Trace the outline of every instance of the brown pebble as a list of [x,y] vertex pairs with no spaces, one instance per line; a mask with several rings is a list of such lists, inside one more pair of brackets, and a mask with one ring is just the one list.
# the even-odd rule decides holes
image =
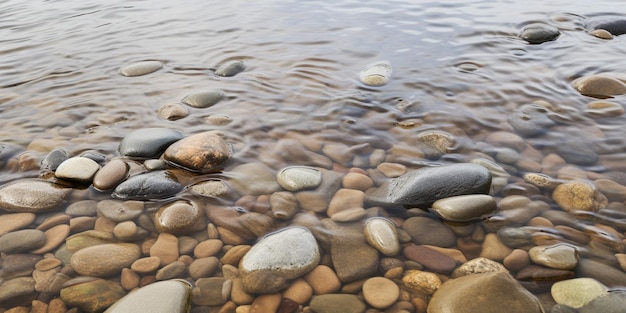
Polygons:
[[235,303],[239,305],[245,305],[250,304],[255,300],[255,296],[250,294],[246,292],[243,286],[243,282],[241,278],[232,278],[232,283],[230,299]]
[[247,243],[247,240],[241,236],[234,232],[228,229],[218,226],[217,229],[219,236],[219,237],[225,244],[236,245],[242,245]]
[[508,256],[503,259],[503,265],[508,269],[512,271],[516,272],[522,269],[530,264],[530,258],[527,251],[520,249],[514,249]]
[[64,302],[59,298],[54,298],[49,302],[48,309],[48,313],[62,313],[66,312],[67,308]]
[[37,300],[33,300],[31,303],[31,308],[30,313],[47,313],[48,309],[48,304],[44,302]]
[[276,293],[274,294],[267,294],[261,295],[256,297],[251,304],[250,313],[259,313],[276,312],[280,305],[282,298],[281,293]]
[[452,272],[456,266],[456,261],[450,257],[440,252],[421,245],[410,244],[403,249],[403,254],[409,259],[417,262],[429,269],[435,272],[445,274]]
[[319,265],[316,267],[303,277],[307,283],[311,286],[315,295],[334,293],[341,289],[341,282],[338,277],[336,273],[329,267],[325,265]]
[[342,184],[344,188],[365,191],[373,186],[374,184],[373,180],[367,176],[362,173],[350,172],[343,177]]
[[48,218],[44,220],[44,222],[39,225],[36,229],[43,231],[45,231],[55,226],[63,224],[69,224],[69,220],[71,219],[71,216],[64,214],[59,214]]
[[337,213],[348,209],[357,208],[363,208],[364,206],[365,195],[363,191],[351,189],[339,189],[335,194],[328,205],[327,211],[327,215],[330,217]]
[[188,267],[188,271],[190,276],[195,280],[205,277],[209,277],[213,275],[217,271],[220,264],[218,258],[211,256],[213,257],[199,258],[194,260]]
[[62,261],[54,257],[46,257],[40,261],[35,264],[35,269],[41,271],[47,271],[60,266],[62,265]]
[[120,279],[120,283],[123,288],[128,291],[132,290],[138,287],[139,286],[141,277],[136,272],[131,269],[125,268],[123,268],[121,272]]
[[161,266],[169,264],[176,261],[179,257],[178,250],[178,241],[177,237],[171,234],[165,233],[161,233],[157,238],[156,242],[150,247],[150,256],[158,257],[161,261]]
[[160,267],[161,263],[161,259],[156,256],[147,257],[141,258],[135,261],[131,265],[131,269],[136,272],[142,274],[151,273],[156,271]]
[[43,254],[51,251],[56,248],[63,243],[70,233],[70,229],[69,225],[63,224],[52,227],[45,231],[46,238],[46,242],[43,247],[35,250],[31,251],[31,253],[36,254]]
[[13,231],[21,229],[31,224],[35,219],[36,215],[32,213],[14,213],[10,214],[6,214],[0,215],[0,236]]
[[93,186],[98,190],[104,191],[113,189],[123,180],[127,177],[129,172],[130,166],[125,162],[121,159],[113,159],[103,166],[95,175],[93,179]]
[[221,251],[224,244],[221,240],[215,239],[208,239],[197,244],[194,249],[194,256],[197,258],[203,258],[218,255]]
[[404,165],[397,163],[385,163],[378,164],[377,169],[381,172],[387,177],[392,178],[398,177],[406,173],[407,170],[405,165]]
[[241,259],[251,248],[251,246],[249,245],[238,245],[228,250],[220,260],[222,264],[229,264],[234,266],[238,266]]
[[311,298],[313,294],[313,289],[303,278],[299,278],[294,281],[291,284],[283,293],[283,297],[292,300],[297,303],[301,305],[307,304]]
[[299,304],[289,299],[283,298],[276,312],[277,313],[296,313],[299,307]]
[[94,228],[95,222],[97,218],[96,217],[82,216],[78,216],[80,217],[76,217],[69,220],[69,224],[71,232],[72,233],[74,234],[89,230]]

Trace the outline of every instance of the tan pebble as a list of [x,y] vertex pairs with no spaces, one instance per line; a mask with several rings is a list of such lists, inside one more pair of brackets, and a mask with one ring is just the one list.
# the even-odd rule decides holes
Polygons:
[[251,309],[251,305],[241,305],[236,308],[235,313],[249,313]]
[[566,211],[573,211],[578,210],[595,212],[609,204],[607,198],[598,191],[593,184],[586,181],[578,180],[559,185],[554,191],[552,197],[561,208]]
[[426,313],[427,311],[428,302],[422,298],[416,297],[411,300],[411,302],[415,308],[415,313]]
[[21,229],[31,224],[35,219],[36,215],[32,213],[14,213],[10,214],[6,214],[0,215],[0,236],[13,231]]
[[209,223],[208,225],[207,223],[207,231],[208,239],[217,239],[219,238],[219,234],[217,230],[217,228],[213,223]]
[[155,256],[150,256],[152,257],[147,257],[141,258],[135,261],[131,264],[131,269],[136,272],[139,273],[143,274],[155,272],[160,266],[161,262],[160,258]]
[[221,227],[218,226],[217,229],[218,235],[219,233],[219,238],[225,243],[223,244],[236,245],[242,245],[248,242],[247,241],[247,240],[241,236],[240,236],[236,233],[228,229]]
[[177,261],[179,261],[185,264],[185,266],[189,266],[194,260],[194,258],[188,255],[180,255],[180,256]]
[[84,216],[78,216],[80,217],[76,217],[69,220],[69,224],[71,231],[71,233],[78,233],[89,230],[94,228],[96,219],[98,219],[96,217]]
[[32,276],[35,281],[35,291],[40,292],[44,291],[49,288],[50,285],[54,276],[60,271],[60,268],[55,268],[55,269],[44,271],[35,270],[32,272]]
[[359,207],[357,208],[353,208],[338,212],[332,215],[331,219],[336,222],[342,222],[344,223],[357,221],[362,219],[366,217],[368,212],[364,209]]
[[[213,276],[218,269],[219,265],[219,260],[215,257],[208,257],[206,258],[201,258],[193,260],[189,265],[188,268],[189,275],[195,280],[200,278]],[[230,279],[231,277],[225,277]]]
[[35,269],[41,271],[47,271],[53,269],[62,265],[62,261],[54,257],[48,257],[43,259],[35,264]]
[[30,313],[47,313],[48,309],[48,304],[44,302],[37,300],[33,300],[31,303],[31,308]]
[[157,281],[155,276],[153,275],[147,275],[149,276],[145,276],[141,277],[139,287],[143,287],[147,285],[151,284]]
[[573,165],[567,164],[559,169],[556,176],[557,178],[565,181],[570,180],[586,180],[587,178],[587,173],[582,169],[578,167]]
[[129,170],[130,168],[128,164],[121,159],[115,159],[110,161],[101,168],[95,175],[93,179],[93,186],[98,190],[102,190],[104,191],[112,189],[124,179],[128,176]]
[[540,173],[526,173],[523,177],[526,182],[531,184],[539,188],[550,190],[554,189],[564,181],[555,179],[547,175]]
[[59,298],[54,298],[49,302],[48,309],[48,313],[65,313],[67,309],[67,308],[64,302]]
[[407,270],[402,280],[404,286],[409,289],[413,291],[421,293],[427,295],[431,295],[440,287],[442,283],[440,278],[436,274],[428,272],[417,270]]
[[485,236],[485,238],[480,256],[494,261],[501,261],[512,252],[512,249],[503,244],[498,238],[496,234],[490,233]]
[[334,293],[341,289],[341,282],[338,277],[336,273],[329,267],[325,265],[319,265],[316,267],[303,277],[309,285],[313,288],[314,294],[318,295],[325,294]]
[[221,240],[215,239],[208,239],[197,244],[194,250],[194,256],[197,258],[202,258],[211,256],[215,256],[220,253],[224,244]]
[[290,286],[283,292],[283,297],[292,300],[297,303],[301,305],[308,303],[311,298],[313,294],[313,289],[303,278],[298,278],[292,282]]
[[163,105],[157,110],[157,114],[159,118],[168,120],[172,121],[180,119],[189,116],[189,109],[185,106],[179,103],[168,103]]
[[327,214],[330,218],[336,213],[345,210],[355,208],[363,208],[364,205],[365,195],[362,191],[358,190],[350,189],[339,189],[332,198],[328,206],[327,210]]
[[625,112],[624,108],[619,104],[614,102],[603,100],[595,101],[588,104],[585,113],[589,115],[594,118],[603,118],[622,116]]
[[59,214],[53,216],[46,219],[39,225],[38,225],[36,229],[43,231],[47,230],[55,226],[62,224],[68,224],[71,218],[72,217],[66,214]]
[[113,235],[118,239],[124,241],[128,240],[129,241],[130,241],[135,238],[136,234],[137,234],[138,228],[136,224],[132,221],[126,221],[119,223],[114,227],[113,231]]
[[224,278],[231,279],[238,277],[239,277],[239,271],[238,267],[234,266],[230,264],[225,264],[221,266],[221,271]]
[[405,166],[401,164],[395,163],[389,163],[385,162],[385,163],[378,164],[377,169],[381,172],[387,177],[392,178],[398,177],[406,173],[407,170]]
[[223,264],[229,264],[237,267],[242,257],[251,249],[251,245],[238,245],[228,250],[220,260]]
[[344,144],[338,143],[326,143],[322,149],[322,151],[327,157],[336,162],[343,165],[349,164],[347,163],[352,160],[352,153],[350,153],[350,147]]
[[373,186],[373,180],[369,177],[361,173],[350,172],[343,177],[342,184],[344,188],[360,190],[365,191]]
[[355,294],[359,293],[362,289],[363,284],[364,284],[367,279],[368,278],[364,278],[350,283],[345,284],[341,289],[341,293],[350,294]]
[[512,271],[516,272],[524,268],[530,264],[530,258],[527,251],[520,249],[514,249],[508,256],[503,259],[503,265],[508,269]]
[[521,159],[516,162],[515,165],[519,170],[526,172],[539,172],[543,170],[541,163],[537,161],[530,159]]
[[401,279],[404,272],[404,268],[402,267],[394,267],[396,268],[392,268],[385,272],[384,277],[390,279]]
[[543,217],[537,216],[529,220],[528,225],[528,226],[537,227],[541,227],[550,228],[554,227],[554,226],[551,221]]
[[241,278],[235,278],[231,280],[233,281],[232,285],[230,298],[235,304],[242,305],[251,304],[255,298],[254,296],[244,291],[243,283]]
[[622,253],[616,253],[615,256],[622,270],[626,272],[626,254]]
[[149,255],[151,247],[156,243],[156,238],[147,238],[142,242],[140,247],[142,252],[142,255]]
[[53,250],[63,243],[70,233],[70,229],[69,225],[63,224],[52,227],[45,231],[46,239],[46,243],[41,248],[31,251],[32,254],[43,254],[49,252]]
[[103,217],[98,217],[96,221],[94,226],[94,230],[112,233],[114,228],[117,224],[113,221]]
[[120,279],[120,283],[123,288],[128,291],[132,290],[138,287],[139,286],[141,277],[136,272],[131,269],[127,268],[123,268],[121,272]]
[[20,306],[16,306],[18,307],[14,307],[3,312],[6,313],[30,313],[30,308],[28,307]]
[[613,35],[608,31],[603,29],[596,29],[592,31],[591,30],[590,34],[596,37],[607,40],[612,39],[613,39]]
[[363,285],[363,297],[368,304],[377,309],[384,309],[396,302],[400,294],[400,289],[396,283],[389,279],[381,277],[374,277],[365,281]]
[[250,313],[257,313],[276,312],[280,304],[282,298],[280,293],[276,293],[274,294],[267,294],[261,295],[256,297],[251,304]]
[[151,246],[149,252],[150,256],[158,257],[161,261],[161,266],[169,264],[176,261],[179,257],[178,250],[178,241],[177,237],[171,234],[165,233],[161,233],[157,238],[156,242]]

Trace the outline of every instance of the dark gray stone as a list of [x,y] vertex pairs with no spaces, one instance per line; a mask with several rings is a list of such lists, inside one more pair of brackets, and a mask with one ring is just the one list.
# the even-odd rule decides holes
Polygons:
[[63,149],[55,149],[46,155],[46,156],[41,162],[41,170],[55,171],[59,165],[63,162],[68,159],[68,153]]
[[532,23],[524,26],[519,37],[532,44],[540,44],[544,42],[555,40],[560,34],[560,31],[555,27],[547,24],[539,23]]
[[560,143],[556,146],[557,150],[557,154],[569,163],[579,165],[583,165],[587,166],[595,164],[599,158],[598,154],[593,150],[593,144],[590,140],[586,140],[584,136],[579,136],[581,137],[572,138]]
[[600,16],[591,18],[586,21],[586,25],[589,30],[603,29],[611,33],[612,35],[617,36],[626,33],[626,17],[614,16]]
[[579,313],[596,313],[600,312],[605,313],[621,313],[626,311],[626,290],[612,290],[614,291],[609,291],[607,295],[599,297],[593,300],[578,310]]
[[422,168],[407,173],[399,177],[386,182],[377,188],[371,189],[367,192],[367,200],[370,204],[383,206],[402,205],[406,207],[415,207],[426,208],[439,199],[460,195],[477,194],[488,194],[491,184],[491,175],[488,169],[479,165],[467,163],[456,164]]
[[118,149],[121,155],[127,157],[145,159],[157,158],[158,159],[168,146],[184,137],[182,133],[176,130],[165,128],[145,128],[143,129],[139,129],[132,132],[122,139]]
[[240,60],[233,60],[225,63],[221,65],[216,69],[215,74],[219,76],[223,76],[228,77],[233,76],[245,70],[245,64]]
[[131,177],[117,186],[112,196],[120,199],[139,200],[164,199],[173,196],[179,192],[182,191],[183,187],[168,171],[155,171]]

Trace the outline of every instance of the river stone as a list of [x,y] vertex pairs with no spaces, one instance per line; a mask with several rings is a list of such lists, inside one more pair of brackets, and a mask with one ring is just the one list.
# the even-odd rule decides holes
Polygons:
[[102,167],[95,175],[93,179],[93,186],[98,190],[103,191],[107,191],[112,189],[128,176],[129,171],[130,167],[127,163],[120,159],[114,159],[109,162]]
[[141,256],[141,250],[136,244],[126,243],[113,243],[109,244],[103,244],[87,247],[76,251],[72,256],[70,262],[72,267],[78,274],[87,276],[102,277],[106,277],[119,274],[123,268],[128,267]]
[[551,295],[556,303],[569,306],[573,308],[580,308],[596,298],[607,294],[607,287],[596,280],[591,278],[576,278],[574,279],[565,280],[554,283],[551,288]]
[[350,283],[365,278],[374,276],[378,269],[379,261],[379,252],[367,242],[363,235],[363,225],[361,222],[347,223],[336,223],[330,219],[323,219],[322,224],[332,236],[330,236],[330,255],[333,267],[342,283]]
[[435,292],[428,305],[428,313],[445,313],[449,312],[460,313],[473,313],[477,312],[486,313],[501,313],[504,307],[508,313],[543,313],[544,311],[538,299],[528,291],[516,280],[506,272],[502,271],[497,272],[469,275],[449,280],[442,284],[440,288]]
[[585,111],[586,114],[594,118],[608,118],[622,116],[626,111],[622,105],[618,103],[613,102],[604,100],[599,100],[597,101],[593,101],[587,104]]
[[442,283],[440,278],[434,273],[418,270],[406,270],[402,278],[402,285],[411,291],[430,296],[440,287]]
[[429,206],[437,200],[454,196],[473,194],[486,194],[490,191],[491,183],[491,175],[488,169],[479,165],[468,163],[455,164],[421,168],[407,173],[397,178],[385,182],[378,187],[368,190],[367,199],[371,204],[380,205],[402,205],[406,207],[417,207],[424,208]]
[[183,186],[176,180],[176,178],[165,170],[162,171],[155,171],[137,175],[131,177],[117,186],[111,196],[121,199],[141,200],[162,199],[171,197],[183,190]]
[[246,69],[244,62],[240,60],[232,60],[222,64],[216,69],[215,74],[219,76],[228,77],[234,76],[241,72],[242,72]]
[[578,264],[578,250],[573,246],[566,244],[555,244],[557,245],[545,246],[535,246],[528,251],[531,260],[536,264],[543,265],[547,267],[558,269],[571,270],[575,268]]
[[212,90],[196,92],[189,94],[182,99],[182,103],[186,104],[192,107],[199,108],[207,108],[212,106],[216,104],[223,99],[224,95],[223,91],[216,89],[217,90]]
[[30,277],[19,277],[4,281],[0,285],[0,303],[4,303],[4,302],[18,297],[27,295],[31,294],[35,292],[35,285],[36,283],[34,279]]
[[366,309],[366,305],[357,295],[347,294],[326,294],[324,295],[318,295],[313,297],[310,303],[310,308],[317,313],[363,313]]
[[547,24],[541,23],[533,23],[525,26],[522,29],[519,36],[524,40],[532,44],[540,44],[544,42],[555,40],[560,34],[559,29],[553,26]]
[[159,61],[151,60],[147,61],[142,61],[126,65],[119,69],[119,74],[123,76],[129,77],[140,76],[148,74],[155,72],[159,70],[163,67],[163,63]]
[[132,220],[142,214],[144,209],[144,202],[140,201],[134,201],[106,200],[102,200],[97,203],[96,207],[99,214],[104,217],[114,222],[120,222]]
[[192,135],[178,141],[168,147],[163,156],[166,162],[171,165],[183,168],[194,172],[205,173],[215,172],[219,167],[224,165],[230,158],[232,153],[230,146],[222,137],[213,132],[208,131]]
[[211,277],[207,278],[200,278],[195,282],[195,286],[192,290],[192,301],[195,305],[206,306],[215,306],[222,305],[228,301],[232,290],[232,280],[222,277]]
[[135,290],[125,296],[105,311],[105,313],[151,312],[152,313],[182,313],[189,312],[190,308],[191,286],[187,281],[176,279],[174,280],[162,281],[156,282]]
[[60,290],[60,299],[69,307],[78,307],[82,312],[89,313],[98,313],[102,312],[126,295],[126,292],[120,284],[114,281],[100,279],[96,279],[82,283],[69,286]]
[[435,159],[440,157],[452,151],[456,142],[454,136],[446,132],[436,130],[420,132],[416,137],[416,147],[424,153],[426,158]]
[[364,300],[373,307],[377,309],[384,309],[389,307],[397,301],[400,295],[400,289],[396,283],[388,278],[380,277],[373,277],[366,280],[362,288]]
[[313,189],[321,185],[322,177],[321,171],[315,168],[306,166],[290,166],[279,171],[277,175],[277,181],[282,188],[291,191],[298,191],[308,189]]
[[502,264],[492,260],[480,257],[473,259],[466,262],[454,270],[452,277],[456,278],[469,275],[478,274],[498,272],[502,271],[505,272],[509,272]]
[[10,214],[0,214],[0,237],[10,232],[21,229],[31,224],[35,219],[36,215],[32,213],[14,213]]
[[392,68],[390,64],[383,62],[370,65],[358,75],[361,82],[369,86],[382,86],[388,83],[389,80],[392,73]]
[[72,190],[67,188],[63,188],[51,182],[35,179],[22,179],[4,185],[0,187],[0,209],[7,211],[21,213],[37,213],[48,212],[58,208],[68,194]]
[[[282,282],[302,276],[312,270],[320,262],[320,251],[314,236],[308,229],[300,227],[289,227],[267,235],[254,245],[242,258],[239,268],[244,287],[247,292],[257,294],[265,294],[277,292],[287,287],[285,283],[273,284],[270,282]],[[258,280],[262,278],[276,277],[276,279]]]
[[66,245],[66,249],[71,253],[75,252],[86,247],[115,242],[115,239],[111,233],[103,231],[92,230],[88,230],[83,232],[77,233],[70,236],[65,240]]
[[206,223],[204,223],[204,210],[201,210],[195,202],[184,200],[179,200],[168,204],[167,204],[160,208],[155,215],[154,222],[156,229],[159,233],[169,233],[177,235],[185,235],[202,229],[206,227]]
[[97,163],[89,158],[83,157],[73,157],[68,159],[60,164],[55,172],[55,176],[61,179],[74,180],[82,182],[91,182],[95,174],[99,171],[101,166]]
[[576,276],[593,278],[597,280],[601,283],[611,288],[617,288],[624,287],[624,282],[626,282],[626,273],[618,267],[600,262],[589,258],[581,258],[579,261],[579,265],[576,270]]
[[605,30],[609,32],[613,35],[618,36],[626,33],[626,18],[619,16],[597,16],[586,20],[586,27],[591,30],[596,30],[601,29]]
[[396,225],[386,218],[375,217],[368,220],[365,225],[364,232],[366,241],[373,247],[386,256],[396,256],[400,251],[400,244]]
[[11,232],[0,237],[0,252],[9,254],[26,252],[40,248],[46,243],[46,237],[43,231],[34,229],[24,229]]
[[410,217],[402,224],[401,228],[410,235],[412,242],[423,245],[431,245],[441,247],[451,247],[455,245],[456,241],[456,237],[453,231],[448,227],[439,221],[426,217],[419,216],[417,217]]
[[158,116],[162,119],[173,121],[181,119],[187,117],[189,114],[189,109],[185,106],[179,103],[168,103],[161,106],[157,111]]
[[254,195],[252,196],[266,195],[283,190],[276,180],[276,172],[263,163],[251,162],[253,163],[247,163],[237,166],[228,172],[228,182],[239,194],[246,195]]
[[68,159],[68,152],[63,149],[55,149],[46,155],[46,157],[41,161],[40,168],[43,170],[51,171],[55,171],[61,163]]
[[544,134],[548,129],[556,124],[549,116],[550,111],[543,106],[534,103],[532,104],[525,104],[521,106],[514,112],[508,116],[507,121],[515,130],[519,135],[526,137],[535,137]]
[[570,133],[570,137],[564,140],[557,145],[556,153],[566,161],[572,164],[588,166],[593,165],[599,160],[599,155],[593,150],[593,141],[585,137],[586,135],[581,132],[577,133]]
[[167,128],[144,128],[135,130],[124,137],[120,143],[118,149],[121,155],[126,157],[142,159],[158,159],[168,146],[184,137],[182,133],[179,131]]
[[585,181],[579,180],[577,181],[573,181],[562,184],[556,187],[552,195],[553,200],[564,210],[569,212],[578,210],[595,212],[602,208],[606,207],[608,201],[605,196],[600,193],[592,183]]
[[600,312],[607,313],[619,313],[624,312],[624,308],[626,308],[626,291],[617,289],[609,292],[605,295],[594,299],[586,305],[582,307],[577,311],[580,313],[596,313]]
[[626,94],[626,83],[610,75],[600,73],[602,74],[597,74],[581,77],[573,81],[572,85],[580,94],[601,99],[610,98],[616,95],[621,95]]
[[458,196],[446,198],[435,201],[432,205],[432,210],[440,217],[445,220],[455,222],[466,222],[483,219],[490,216],[497,211],[497,207],[494,198],[488,195],[461,195],[463,196]]

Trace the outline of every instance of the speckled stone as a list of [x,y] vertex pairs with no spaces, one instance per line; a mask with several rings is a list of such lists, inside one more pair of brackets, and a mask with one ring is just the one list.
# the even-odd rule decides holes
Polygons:
[[119,74],[123,76],[130,77],[140,76],[148,74],[155,72],[159,70],[163,67],[163,63],[159,61],[151,60],[146,61],[142,61],[129,64],[124,66],[119,69]]
[[35,179],[22,179],[4,185],[0,187],[0,207],[6,211],[20,213],[38,213],[51,211],[57,208],[65,199],[71,189],[62,187],[51,182]]
[[579,180],[565,183],[558,186],[553,192],[552,197],[557,204],[564,210],[569,212],[578,210],[595,212],[607,205],[608,201],[605,196],[600,193],[592,183],[585,181]]
[[72,267],[78,274],[87,276],[102,277],[106,277],[119,274],[124,267],[128,267],[141,256],[141,251],[137,245],[128,243],[120,243],[118,244],[104,244],[87,247],[80,250],[74,253],[71,258],[71,263]]
[[366,85],[371,86],[382,86],[388,83],[390,79],[392,72],[392,67],[389,63],[383,62],[371,64],[359,74],[360,81]]
[[442,284],[441,279],[434,273],[424,271],[416,270],[407,270],[402,278],[402,282],[405,287],[412,291],[418,292],[427,295],[431,295],[437,291]]
[[182,313],[189,312],[190,307],[191,285],[187,282],[183,280],[169,280],[154,283],[143,287],[132,292],[125,296],[105,311],[105,313],[151,312],[154,313]]
[[573,279],[565,280],[554,283],[551,288],[551,294],[556,303],[569,306],[577,309],[582,307],[596,298],[607,294],[607,287],[596,280],[591,278],[577,278]]
[[208,131],[192,135],[178,141],[169,146],[162,156],[168,164],[195,172],[204,173],[209,173],[215,171],[226,163],[230,158],[232,153],[230,145],[220,136],[217,133]]
[[501,271],[508,272],[508,270],[500,263],[484,258],[479,257],[468,261],[464,263],[453,271],[452,277],[456,278],[468,275],[477,274],[497,272]]

